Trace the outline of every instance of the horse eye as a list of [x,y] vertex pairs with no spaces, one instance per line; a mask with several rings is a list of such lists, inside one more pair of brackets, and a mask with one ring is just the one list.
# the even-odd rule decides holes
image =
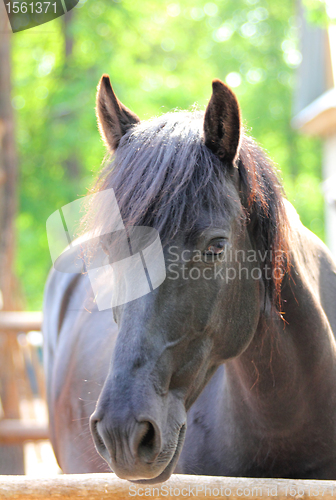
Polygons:
[[218,240],[212,241],[207,248],[205,252],[206,257],[207,256],[218,256],[224,253],[225,249],[225,239],[220,239]]

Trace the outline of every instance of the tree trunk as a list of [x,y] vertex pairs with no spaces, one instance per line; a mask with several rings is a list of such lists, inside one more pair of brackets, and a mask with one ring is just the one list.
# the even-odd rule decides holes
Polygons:
[[[64,61],[64,65],[63,78],[68,80],[69,76],[69,68],[72,55],[73,51],[74,41],[72,30],[72,24],[74,15],[74,11],[72,10],[67,12],[63,17],[64,53],[65,54]],[[68,175],[71,180],[78,179],[80,171],[76,151],[72,150],[69,154],[68,158],[64,162],[65,169]],[[65,116],[64,119],[65,123],[72,119],[73,121],[73,111],[69,116]]]
[[16,197],[17,173],[17,160],[15,144],[14,123],[13,109],[11,103],[11,74],[10,51],[10,40],[11,34],[7,17],[3,3],[1,5],[0,28],[1,43],[0,44],[0,66],[1,70],[0,75],[0,288],[2,293],[3,307],[4,310],[10,310],[15,308],[17,304],[17,299],[15,281],[12,269],[13,268],[14,246],[14,227],[17,202]]
[[[13,273],[14,245],[14,227],[17,202],[16,197],[17,171],[17,158],[15,145],[14,122],[13,109],[11,103],[11,69],[10,48],[11,32],[3,1],[0,5],[0,138],[0,285],[2,309],[7,310],[12,310],[17,308],[16,280]],[[15,351],[18,347],[16,339],[5,332],[1,332],[0,342],[1,355],[0,376],[0,391],[2,407],[4,416],[10,418],[20,418],[18,389],[15,378]],[[23,446],[0,446],[0,474],[23,474]]]
[[72,10],[68,12],[63,16],[63,27],[65,46],[65,58],[66,60],[72,55],[73,49],[74,40],[73,35],[71,31],[71,27],[74,11]]

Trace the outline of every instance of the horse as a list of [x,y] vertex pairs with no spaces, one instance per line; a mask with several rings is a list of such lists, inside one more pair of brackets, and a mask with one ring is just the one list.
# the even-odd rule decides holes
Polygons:
[[[205,111],[173,111],[143,122],[117,99],[107,75],[103,75],[98,87],[96,108],[99,130],[108,150],[108,158],[92,192],[99,193],[112,187],[125,228],[143,226],[156,229],[160,236],[167,276],[161,285],[135,300],[100,311],[86,273],[63,273],[53,269],[48,279],[44,301],[44,352],[51,439],[59,465],[65,473],[115,472],[121,479],[148,484],[164,482],[173,473],[254,477],[336,479],[336,266],[327,248],[318,237],[303,226],[293,206],[287,201],[276,171],[266,154],[244,130],[238,101],[233,92],[220,80],[212,81],[212,94]],[[91,217],[85,216],[85,231],[108,227],[112,207],[108,201]],[[109,255],[109,240],[102,238],[105,253]]]

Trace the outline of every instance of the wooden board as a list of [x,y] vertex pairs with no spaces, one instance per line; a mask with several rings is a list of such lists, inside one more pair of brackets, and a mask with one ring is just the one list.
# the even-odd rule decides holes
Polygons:
[[31,421],[24,421],[17,419],[5,419],[0,421],[0,444],[6,444],[21,443],[25,441],[33,441],[49,439],[49,433],[47,425],[43,425],[33,420]]
[[0,330],[10,331],[18,333],[19,332],[26,332],[34,330],[41,331],[42,317],[42,312],[10,312],[4,311],[0,313]]
[[253,500],[271,498],[279,500],[287,500],[291,498],[302,499],[322,498],[328,500],[334,499],[336,492],[336,481],[297,480],[275,479],[237,478],[202,476],[174,475],[169,481],[156,485],[135,484],[119,479],[113,473],[105,474],[62,475],[52,478],[30,478],[22,476],[0,476],[0,498],[18,500],[49,500],[57,498],[59,500],[126,500],[143,498],[175,500],[181,500],[192,497],[204,500],[217,498]]

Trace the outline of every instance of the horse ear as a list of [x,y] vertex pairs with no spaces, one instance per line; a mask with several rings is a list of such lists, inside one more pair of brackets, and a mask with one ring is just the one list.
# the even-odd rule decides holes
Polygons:
[[212,83],[213,92],[205,113],[204,122],[204,138],[206,146],[214,152],[223,162],[232,164],[236,157],[239,149],[240,135],[240,110],[238,102],[233,92],[220,80],[216,79]]
[[116,96],[112,88],[109,76],[104,74],[99,82],[96,101],[96,112],[98,123],[98,127],[101,135],[107,147],[111,152],[115,151],[119,144],[120,140],[130,127],[139,122],[140,120],[137,116],[120,102]]

